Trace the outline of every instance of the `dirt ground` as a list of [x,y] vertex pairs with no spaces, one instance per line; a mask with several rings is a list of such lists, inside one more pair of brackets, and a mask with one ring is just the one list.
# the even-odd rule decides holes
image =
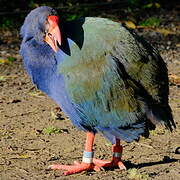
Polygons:
[[[85,137],[85,133],[80,131],[73,127],[70,121],[57,111],[57,105],[45,95],[35,89],[23,68],[21,56],[18,53],[20,41],[18,36],[18,32],[14,31],[2,31],[0,42],[0,57],[1,61],[0,65],[0,180],[51,180],[55,179],[68,180],[75,179],[80,180],[89,179],[93,180],[102,179],[106,180],[119,179],[125,180],[130,179],[138,180],[142,179],[146,180],[150,179],[159,180],[180,180],[180,154],[175,153],[176,148],[180,146],[180,53],[180,43],[178,40],[178,30],[177,19],[167,19],[164,27],[173,30],[175,34],[164,35],[149,29],[142,29],[137,31],[142,35],[160,50],[162,56],[168,64],[170,83],[170,94],[169,98],[177,128],[172,134],[160,127],[150,133],[150,137],[146,139],[142,138],[137,142],[130,143],[122,142],[124,149],[122,160],[123,159],[128,171],[121,171],[117,169],[98,172],[86,172],[69,176],[63,176],[62,171],[48,171],[47,167],[54,163],[70,164],[75,160],[81,160]],[[105,139],[99,135],[97,135],[94,147],[96,157],[102,159],[107,159],[111,158],[111,144]],[[11,63],[1,60],[8,57],[14,57],[17,59]],[[164,14],[164,19],[171,16]]]

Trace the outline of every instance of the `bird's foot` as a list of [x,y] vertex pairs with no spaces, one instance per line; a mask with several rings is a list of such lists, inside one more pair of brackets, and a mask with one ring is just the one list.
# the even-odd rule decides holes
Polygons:
[[125,166],[120,159],[114,157],[112,161],[109,161],[101,160],[93,158],[93,163],[85,163],[83,162],[81,163],[77,161],[74,162],[74,165],[61,165],[57,164],[51,165],[47,168],[49,169],[56,170],[65,170],[64,173],[64,175],[68,175],[78,173],[85,171],[91,171],[89,170],[99,171],[107,167],[110,168],[114,168],[118,167],[122,170],[126,170],[126,168]]
[[85,162],[79,163],[77,160],[76,162],[75,160],[74,165],[63,165],[57,164],[51,165],[47,168],[49,169],[56,170],[65,170],[64,173],[64,175],[69,175],[82,172],[83,171],[87,171],[92,170],[99,171],[101,170],[100,167],[97,166],[93,163],[83,163]]
[[100,169],[105,168],[107,167],[108,168],[114,168],[119,167],[119,169],[124,170],[126,170],[126,168],[124,164],[123,163],[120,158],[114,158],[114,156],[112,161],[108,161],[96,159],[93,159],[93,162],[96,166],[102,168]]

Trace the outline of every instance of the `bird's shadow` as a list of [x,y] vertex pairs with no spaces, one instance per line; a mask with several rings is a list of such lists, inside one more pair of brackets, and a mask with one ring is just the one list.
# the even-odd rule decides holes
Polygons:
[[[178,160],[180,159],[170,158],[167,156],[166,155],[163,159],[163,160],[158,161],[154,162],[141,163],[137,164],[133,163],[130,161],[125,161],[123,162],[127,169],[135,168],[138,169],[145,167],[147,167],[157,165],[166,164],[176,162],[180,161]],[[107,168],[103,168],[108,171],[109,170],[115,169],[116,168],[112,168],[106,167]]]
[[129,161],[125,161],[124,163],[125,165],[128,169],[132,168],[136,168],[140,169],[140,168],[152,166],[157,165],[166,164],[176,162],[180,161],[178,160],[180,159],[170,158],[167,156],[166,155],[163,159],[163,160],[152,162],[143,163],[135,164]]

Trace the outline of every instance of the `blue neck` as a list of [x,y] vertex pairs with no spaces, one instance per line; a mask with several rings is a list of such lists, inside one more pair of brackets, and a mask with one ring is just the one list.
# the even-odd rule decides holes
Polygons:
[[52,47],[50,47],[44,43],[42,44],[38,44],[35,40],[31,40],[31,41],[23,45],[28,46],[29,51],[24,51],[22,50],[21,52],[24,58],[24,63],[25,67],[33,81],[37,86],[38,88],[50,96],[50,83],[57,75],[57,61],[55,57],[55,54],[51,48]]

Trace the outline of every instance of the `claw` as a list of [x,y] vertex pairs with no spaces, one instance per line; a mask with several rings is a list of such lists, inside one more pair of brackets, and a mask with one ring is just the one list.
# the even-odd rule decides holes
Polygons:
[[119,160],[118,165],[119,169],[123,170],[127,170],[126,166],[120,161]]
[[97,172],[101,171],[101,167],[100,167],[96,165],[95,165],[93,169],[94,170]]

